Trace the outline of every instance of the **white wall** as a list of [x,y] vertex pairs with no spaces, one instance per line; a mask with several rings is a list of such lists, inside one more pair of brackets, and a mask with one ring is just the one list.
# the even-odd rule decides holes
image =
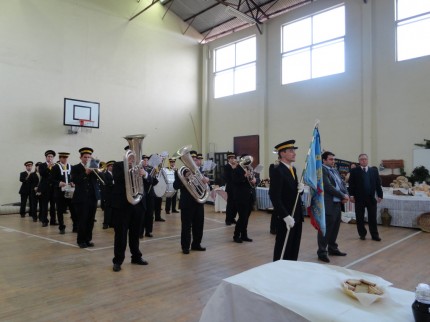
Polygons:
[[[167,150],[172,154],[180,147],[190,143],[196,146],[201,133],[200,90],[200,54],[198,34],[191,28],[183,35],[187,26],[170,12],[162,19],[165,9],[158,3],[133,20],[128,19],[150,4],[152,0],[94,0],[28,0],[24,1],[1,1],[0,6],[0,110],[2,114],[0,133],[0,148],[3,154],[0,170],[0,204],[19,201],[19,172],[24,170],[23,163],[28,160],[43,161],[45,149],[70,152],[70,163],[78,163],[78,148],[89,146],[95,149],[94,155],[104,160],[121,160],[123,153],[123,148],[127,143],[122,137],[129,134],[145,133],[149,135],[143,142],[143,153],[148,154]],[[67,134],[67,127],[63,126],[63,97],[100,102],[100,129],[93,129],[91,133]]]
[[[299,170],[303,168],[315,121],[319,118],[322,147],[335,153],[339,158],[355,161],[361,152],[368,153],[372,164],[377,166],[382,159],[404,159],[407,174],[413,169],[412,154],[414,144],[430,137],[428,129],[430,92],[430,57],[419,58],[404,62],[395,63],[394,18],[394,0],[370,0],[366,3],[356,0],[346,0],[346,73],[281,86],[280,32],[282,24],[330,7],[342,1],[328,0],[312,3],[265,23],[263,36],[253,27],[207,44],[207,51],[253,34],[257,35],[258,58],[257,91],[214,100],[212,91],[207,101],[208,119],[203,123],[207,128],[207,142],[216,147],[216,151],[222,152],[233,149],[233,136],[260,134],[260,160],[265,166],[267,176],[268,165],[277,158],[272,152],[274,145],[288,139],[296,139],[296,143],[300,148],[297,153],[296,166]],[[213,63],[211,56],[206,62],[210,69]]]

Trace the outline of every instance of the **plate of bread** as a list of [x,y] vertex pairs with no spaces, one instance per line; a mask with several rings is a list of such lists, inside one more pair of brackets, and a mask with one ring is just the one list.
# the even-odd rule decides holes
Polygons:
[[346,294],[355,299],[359,300],[359,302],[365,305],[369,305],[376,301],[380,299],[384,296],[384,289],[373,282],[368,280],[359,278],[355,279],[353,277],[342,282],[342,289]]

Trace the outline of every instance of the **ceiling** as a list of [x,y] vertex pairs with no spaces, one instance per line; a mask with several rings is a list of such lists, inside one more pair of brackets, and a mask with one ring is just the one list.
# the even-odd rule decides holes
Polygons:
[[317,0],[212,0],[152,0],[151,4],[139,13],[136,16],[158,2],[164,6],[167,12],[172,12],[182,19],[188,26],[184,33],[184,35],[191,26],[203,36],[202,43],[206,43],[239,30],[250,27],[257,28],[260,33],[262,33],[262,24],[266,21],[280,15]]

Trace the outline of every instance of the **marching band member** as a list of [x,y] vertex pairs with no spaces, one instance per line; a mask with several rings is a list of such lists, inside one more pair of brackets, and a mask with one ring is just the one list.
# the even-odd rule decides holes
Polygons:
[[39,173],[41,177],[37,191],[40,197],[40,218],[39,218],[42,223],[42,227],[48,226],[48,205],[49,203],[50,217],[50,225],[57,225],[56,219],[55,208],[54,192],[51,180],[51,176],[52,168],[55,164],[53,160],[56,154],[53,150],[47,150],[45,153],[45,157],[46,161],[39,165]]
[[113,166],[115,162],[116,161],[112,160],[106,163],[106,168],[104,172],[104,179],[105,185],[103,186],[104,188],[104,196],[103,194],[104,202],[104,214],[103,229],[107,229],[111,227],[113,227],[112,220],[112,192],[114,183],[112,170],[113,172]]
[[[181,193],[179,202],[181,213],[181,245],[183,254],[189,254],[191,244],[191,250],[200,251],[204,251],[207,249],[203,247],[202,248],[201,243],[203,235],[204,219],[204,204],[197,202],[195,199],[184,185],[180,179],[176,170],[175,175],[175,180],[173,184],[174,189],[178,190],[179,188]],[[196,151],[190,151],[190,154],[197,167],[201,167],[201,161],[197,159],[197,155]],[[204,182],[208,184],[209,179],[204,176]],[[190,171],[187,171],[186,176],[192,175]],[[192,242],[191,239],[191,233],[192,235]]]
[[30,193],[29,177],[32,171],[33,163],[33,161],[28,161],[24,163],[26,170],[20,173],[20,177],[19,179],[21,183],[22,183],[20,188],[19,193],[21,197],[20,208],[20,214],[22,218],[25,217],[27,200],[29,199]]
[[234,192],[232,178],[233,169],[235,169],[238,164],[236,159],[236,155],[232,152],[227,152],[227,164],[224,165],[224,170],[225,190],[227,194],[226,217],[225,221],[226,225],[237,224],[235,219],[237,212],[236,202],[234,198]]
[[75,186],[72,202],[75,208],[78,222],[78,226],[77,243],[80,248],[94,247],[94,243],[92,241],[92,234],[97,206],[97,202],[100,197],[100,194],[97,175],[94,173],[93,169],[86,167],[92,158],[93,149],[88,147],[84,147],[79,150],[81,163],[72,166],[71,173],[71,179]]
[[56,203],[57,215],[59,226],[60,234],[65,234],[64,213],[66,212],[67,206],[70,210],[74,229],[76,224],[76,214],[73,206],[71,200],[72,195],[71,189],[73,189],[73,183],[70,182],[71,165],[67,161],[70,153],[66,152],[59,152],[59,163],[52,168],[52,180],[54,191],[54,196]]
[[39,196],[37,191],[40,180],[39,167],[41,163],[42,162],[37,162],[35,165],[35,171],[30,174],[28,181],[29,181],[30,189],[30,215],[33,219],[33,222],[37,222],[38,217],[37,215],[38,203],[40,207],[40,205],[40,201]]
[[[146,210],[141,225],[139,237],[143,239],[143,236],[148,237],[153,237],[152,233],[153,229],[154,213],[154,201],[155,195],[153,187],[158,183],[158,179],[150,175],[149,175],[143,179],[144,187],[146,202]],[[144,170],[150,174],[155,171],[152,167],[148,165],[149,158],[146,154],[142,156]]]
[[[249,178],[252,174],[240,166],[235,167],[232,173],[233,193],[236,203],[237,211],[238,209],[239,218],[236,224],[233,239],[233,241],[237,243],[242,243],[243,241],[250,242],[254,241],[248,236],[247,230],[249,217],[251,213],[254,201],[254,189],[251,184],[256,185],[256,178],[252,178],[250,182]],[[247,155],[242,155],[243,157]]]
[[[114,183],[112,193],[113,222],[115,231],[114,244],[113,272],[120,272],[121,266],[125,258],[125,252],[127,245],[127,238],[131,254],[131,263],[137,265],[148,265],[148,262],[142,258],[142,254],[139,248],[139,232],[145,209],[145,196],[135,205],[131,204],[127,198],[124,165],[124,161],[119,162],[115,162],[113,166],[113,173]],[[149,175],[143,168],[139,168],[139,177],[147,178]],[[130,166],[133,162],[133,156],[128,159]],[[129,149],[128,145],[125,150]]]
[[[166,197],[165,209],[166,213],[166,214],[170,214],[170,208],[172,211],[172,213],[180,213],[176,210],[177,198],[177,193],[176,191],[172,197]],[[169,165],[166,169],[168,172],[177,171],[177,169],[175,166],[175,162],[176,160],[172,158],[170,158],[169,161]]]

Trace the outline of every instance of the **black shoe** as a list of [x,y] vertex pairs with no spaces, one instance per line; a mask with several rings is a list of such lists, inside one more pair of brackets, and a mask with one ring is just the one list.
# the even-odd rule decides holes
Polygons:
[[238,222],[234,219],[231,220],[232,224],[236,224]]
[[189,254],[190,253],[189,249],[182,249],[183,254]]
[[87,247],[94,247],[95,246],[93,242],[86,242]]
[[165,219],[164,219],[160,217],[161,218],[155,219],[155,221],[160,222],[165,222]]
[[153,237],[152,233],[145,233],[145,237]]
[[251,242],[254,241],[250,238],[246,237],[242,237],[241,240],[247,242]]
[[148,262],[141,258],[137,259],[139,260],[132,260],[131,263],[137,265],[148,265]]
[[367,238],[364,236],[360,236],[360,237],[361,240],[365,240]]
[[81,248],[87,248],[88,247],[87,243],[80,243],[77,245]]
[[73,228],[72,231],[73,233],[77,233],[78,231],[78,229],[77,228]]
[[325,256],[318,256],[318,260],[328,263],[330,262],[330,261],[328,257],[324,255]]
[[381,238],[378,236],[374,237],[372,237],[372,240],[377,241],[381,241]]
[[270,230],[270,234],[275,235],[277,234],[276,230]]
[[242,243],[242,239],[239,237],[233,237],[234,242],[238,243]]
[[121,269],[121,265],[117,264],[113,264],[113,271],[115,272],[119,272]]
[[206,248],[205,248],[200,245],[196,246],[192,246],[191,249],[191,250],[198,251],[206,251]]
[[232,222],[228,221],[227,221],[224,223],[228,226],[231,226],[232,224]]
[[102,228],[104,229],[108,229],[109,227],[109,225],[105,224],[104,223]]
[[144,235],[142,234],[140,234],[139,237],[139,239],[143,239]]
[[60,234],[65,234],[65,229],[61,229],[60,232]]
[[166,214],[171,214],[169,213],[171,212],[166,210]]
[[51,227],[52,226],[55,226],[60,225],[56,222],[50,222]]
[[340,251],[341,250],[337,250],[339,249],[332,251],[328,251],[329,255],[334,256],[345,256],[348,254]]
[[24,218],[25,216],[26,215],[21,215],[21,218]]
[[44,223],[46,222],[42,223],[42,227],[47,227],[48,225],[48,223]]
[[173,210],[172,213],[179,213],[179,211],[175,210]]

